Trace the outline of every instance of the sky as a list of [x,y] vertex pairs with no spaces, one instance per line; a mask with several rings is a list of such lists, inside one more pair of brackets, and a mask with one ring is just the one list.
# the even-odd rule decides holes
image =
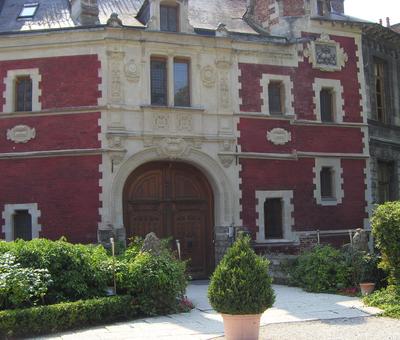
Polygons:
[[348,15],[371,21],[375,22],[379,22],[379,18],[383,20],[384,25],[386,25],[386,17],[389,17],[392,25],[400,22],[400,0],[345,0],[345,13]]

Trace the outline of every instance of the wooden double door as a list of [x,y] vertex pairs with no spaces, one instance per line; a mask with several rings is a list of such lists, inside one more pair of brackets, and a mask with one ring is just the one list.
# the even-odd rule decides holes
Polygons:
[[141,166],[130,175],[125,185],[124,192],[124,223],[128,238],[135,236],[143,236],[154,231],[159,238],[171,238],[172,246],[177,249],[177,240],[179,241],[182,259],[189,260],[189,271],[193,278],[207,278],[213,270],[214,258],[213,235],[213,197],[211,188],[207,180],[199,170],[188,164],[177,162],[153,162]]

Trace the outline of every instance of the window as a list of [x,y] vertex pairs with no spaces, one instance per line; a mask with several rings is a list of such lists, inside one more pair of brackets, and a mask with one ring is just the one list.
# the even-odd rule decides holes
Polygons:
[[268,93],[269,111],[271,115],[282,115],[284,112],[284,86],[282,82],[280,81],[271,81],[268,85]]
[[16,210],[14,215],[13,218],[13,229],[14,239],[31,240],[32,240],[32,218],[28,210]]
[[317,13],[319,16],[323,16],[324,14],[324,5],[323,1],[317,1]]
[[322,168],[320,172],[321,194],[321,198],[324,199],[334,199],[335,197],[333,189],[334,185],[333,180],[333,169],[330,167],[322,167]]
[[167,96],[168,98],[167,89],[167,63],[166,59],[158,58],[152,58],[151,61],[151,105],[159,105],[164,106],[168,105]]
[[22,8],[20,13],[18,17],[18,19],[26,19],[33,18],[38,8],[39,4],[37,3],[31,3],[27,4],[24,4],[23,8]]
[[21,76],[16,78],[15,83],[15,111],[32,111],[32,80],[30,76]]
[[163,31],[174,32],[178,32],[179,26],[178,28],[179,9],[177,5],[173,6],[174,5],[160,5],[160,30]]
[[336,206],[342,203],[345,193],[343,189],[344,182],[343,177],[343,170],[340,158],[317,157],[315,160],[315,165],[313,169],[314,179],[313,177],[314,191],[314,198],[317,204],[323,206]]
[[190,66],[189,61],[185,60],[175,59],[174,62],[174,105],[179,106],[190,107],[190,97],[189,76],[189,72]]
[[326,122],[333,122],[334,120],[334,113],[333,90],[329,88],[322,88],[320,92],[320,103],[321,121]]
[[166,106],[171,105],[179,107],[191,107],[190,70],[190,60],[183,58],[175,58],[153,57],[151,59],[151,104],[153,105]]
[[376,60],[374,66],[375,89],[376,101],[376,108],[377,120],[386,124],[387,120],[385,100],[385,65],[383,61]]
[[396,184],[395,177],[395,171],[394,162],[378,161],[378,203],[384,203],[384,202],[396,200],[396,192],[395,188]]
[[264,207],[264,223],[265,239],[283,239],[283,206],[281,198],[270,198],[265,200]]
[[293,229],[294,223],[294,216],[293,191],[290,190],[276,191],[256,191],[255,194],[257,203],[256,207],[258,232],[256,234],[256,241],[260,243],[295,242],[298,238]]

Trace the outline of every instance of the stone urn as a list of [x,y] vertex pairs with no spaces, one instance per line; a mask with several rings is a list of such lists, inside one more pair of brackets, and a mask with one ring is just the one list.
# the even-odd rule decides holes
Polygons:
[[226,339],[231,340],[259,340],[260,319],[262,314],[239,315],[221,314],[223,318],[224,324],[224,331]]

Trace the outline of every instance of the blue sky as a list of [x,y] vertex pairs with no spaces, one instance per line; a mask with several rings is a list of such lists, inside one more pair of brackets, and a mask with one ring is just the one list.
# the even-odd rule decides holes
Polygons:
[[386,25],[386,17],[390,17],[391,24],[400,23],[400,1],[398,0],[345,0],[345,11],[348,15],[375,22],[379,22],[379,19],[383,19],[384,24]]

